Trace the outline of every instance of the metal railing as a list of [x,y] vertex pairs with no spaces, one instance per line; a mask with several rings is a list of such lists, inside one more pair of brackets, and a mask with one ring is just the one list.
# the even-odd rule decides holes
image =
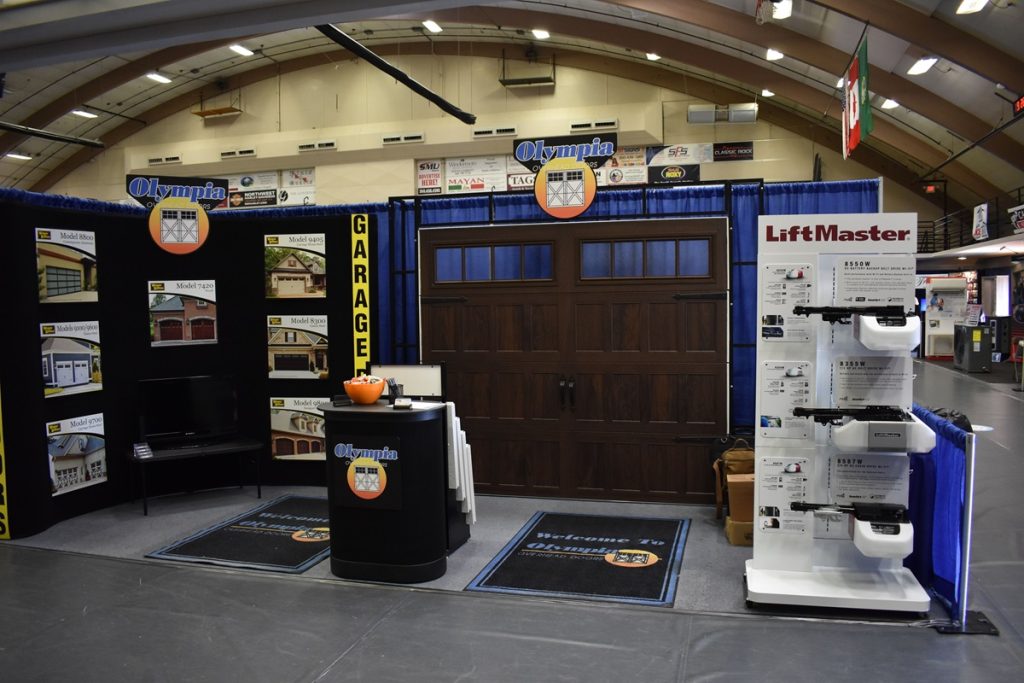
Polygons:
[[989,207],[987,224],[988,236],[985,240],[977,240],[973,237],[974,219],[974,208],[964,208],[934,221],[923,221],[918,223],[918,246],[917,253],[934,253],[969,245],[973,245],[1015,234],[1007,209],[1024,204],[1024,186],[1010,192],[1002,199],[996,198],[987,202]]

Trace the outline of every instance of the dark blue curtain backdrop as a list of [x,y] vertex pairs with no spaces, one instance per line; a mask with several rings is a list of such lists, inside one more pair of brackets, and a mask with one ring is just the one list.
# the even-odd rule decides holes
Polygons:
[[880,211],[879,194],[880,181],[876,179],[821,182],[773,183],[765,185],[765,215],[827,213],[871,213]]
[[960,567],[962,554],[965,550],[962,545],[967,433],[921,406],[914,404],[913,413],[936,433],[936,447],[928,454],[911,454],[911,469],[909,511],[914,530],[914,551],[904,562],[922,584],[945,602],[954,616],[960,612]]
[[[755,399],[758,218],[759,214],[859,213],[878,211],[879,183],[878,179],[811,183],[734,183],[727,189],[725,184],[710,184],[611,190],[599,191],[592,206],[579,220],[612,218],[730,216],[731,338],[731,397],[730,432],[753,434]],[[533,193],[502,194],[393,200],[392,207],[392,258],[399,263],[415,264],[416,209],[419,205],[419,227],[476,224],[554,221],[537,204]],[[393,281],[398,292],[394,313],[396,335],[392,350],[395,358],[386,362],[418,362],[416,275],[393,269]]]

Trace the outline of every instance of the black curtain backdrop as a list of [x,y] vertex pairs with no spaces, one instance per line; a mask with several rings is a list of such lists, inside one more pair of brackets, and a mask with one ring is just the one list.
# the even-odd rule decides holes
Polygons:
[[[286,210],[276,218],[270,212],[210,214],[210,234],[205,244],[194,253],[180,256],[162,251],[149,236],[147,217],[138,210],[93,202],[75,202],[73,209],[39,206],[0,197],[0,213],[3,217],[5,267],[0,268],[0,281],[6,306],[0,373],[7,487],[8,524],[12,538],[32,535],[64,519],[126,501],[132,492],[135,475],[128,463],[128,452],[138,436],[137,383],[139,379],[209,374],[233,376],[237,386],[239,418],[242,434],[263,440],[267,446],[259,453],[263,483],[325,485],[324,462],[271,461],[269,445],[270,397],[326,397],[343,393],[341,382],[353,373],[351,258],[351,215],[297,216]],[[87,230],[96,234],[99,302],[93,303],[40,303],[38,298],[35,245],[35,228]],[[216,280],[217,344],[152,348],[149,340],[148,280]],[[43,399],[39,328],[40,323],[93,320],[100,322],[103,388],[99,391]],[[51,496],[45,423],[99,412],[104,414],[108,481],[55,496]],[[327,298],[267,300],[264,289],[264,234],[321,233],[326,235]],[[270,380],[267,375],[267,315],[328,315],[328,380]],[[238,483],[238,460],[230,456],[157,464],[148,468],[149,493],[201,489]],[[375,253],[376,219],[370,214],[371,255]],[[370,309],[376,312],[375,287]],[[376,314],[370,332],[376,336]]]

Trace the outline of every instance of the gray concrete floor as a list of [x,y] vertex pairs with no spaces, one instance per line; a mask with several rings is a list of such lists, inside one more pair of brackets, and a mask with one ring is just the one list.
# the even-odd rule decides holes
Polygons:
[[[138,505],[125,505],[64,522],[39,535],[0,546],[0,681],[687,681],[1003,681],[1024,679],[1024,523],[1015,508],[1024,479],[1024,396],[943,367],[915,362],[917,402],[936,407],[955,407],[994,431],[979,434],[971,608],[983,611],[1001,629],[1001,636],[942,636],[924,624],[800,618],[749,612],[743,604],[741,573],[749,549],[727,546],[709,508],[481,498],[481,522],[469,544],[453,555],[446,577],[417,587],[348,582],[332,578],[325,562],[299,577],[141,559],[142,555],[206,524],[256,505],[252,489],[166,497],[152,501],[150,518],[142,517]],[[501,596],[459,591],[536,508],[693,518],[676,605],[671,609]],[[323,493],[311,487],[297,493]]]

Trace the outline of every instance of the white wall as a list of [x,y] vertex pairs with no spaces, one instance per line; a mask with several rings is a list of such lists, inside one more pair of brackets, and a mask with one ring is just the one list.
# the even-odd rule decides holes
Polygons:
[[[316,167],[318,204],[376,201],[415,193],[414,159],[505,153],[512,151],[512,139],[473,140],[472,127],[463,124],[361,60],[348,59],[269,79],[203,103],[206,109],[233,103],[244,111],[236,117],[203,120],[188,109],[156,123],[110,149],[54,186],[51,192],[109,200],[124,198],[124,176],[129,173],[216,177],[242,173],[312,166]],[[611,117],[618,118],[620,145],[754,140],[755,160],[703,164],[702,179],[761,178],[770,181],[800,181],[811,179],[815,154],[822,155],[825,180],[877,177],[872,171],[792,132],[767,123],[693,125],[686,122],[686,105],[703,102],[688,95],[596,72],[558,66],[555,88],[506,89],[498,82],[501,61],[478,57],[398,56],[389,61],[464,110],[477,114],[479,126],[517,125],[519,137],[569,134],[569,121]],[[937,216],[937,208],[891,182],[885,184],[885,211],[918,211],[923,219]],[[427,142],[384,147],[379,140],[385,133],[424,133]],[[298,154],[299,143],[335,139],[339,151]],[[255,147],[257,157],[221,162],[220,151]],[[149,166],[148,158],[181,155],[181,165]]]

